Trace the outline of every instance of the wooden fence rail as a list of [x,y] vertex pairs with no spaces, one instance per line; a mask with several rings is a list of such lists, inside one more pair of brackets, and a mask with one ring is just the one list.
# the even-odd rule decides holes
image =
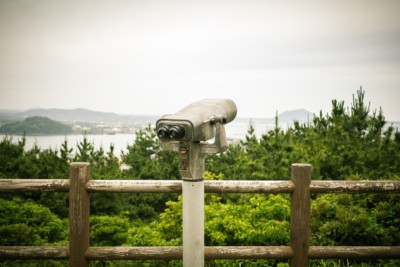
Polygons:
[[[387,259],[400,258],[400,246],[310,246],[310,193],[400,193],[400,181],[311,181],[311,164],[293,164],[291,181],[205,181],[205,193],[289,193],[291,197],[290,246],[244,246],[226,247],[211,246],[205,247],[205,260],[222,259],[290,259],[291,266],[308,266],[309,259]],[[89,247],[89,193],[102,192],[127,193],[182,193],[182,181],[145,180],[90,180],[90,167],[88,163],[72,163],[70,169],[70,179],[0,179],[0,192],[69,192],[70,196],[69,227],[69,247],[55,246],[0,246],[0,259],[48,259],[69,260],[70,266],[88,266],[89,260],[137,260],[141,259],[158,260],[182,259],[182,247]]]
[[[177,180],[91,180],[86,185],[86,189],[89,193],[102,192],[125,193],[182,193],[182,182]],[[228,180],[220,181],[205,181],[205,193],[292,193],[295,187],[293,181],[272,181]],[[325,181],[310,181],[310,193],[400,193],[400,181]],[[70,181],[67,179],[0,179],[0,192],[18,193],[19,192],[70,192]]]
[[[165,260],[182,259],[182,247],[153,247],[89,247],[84,256],[89,260],[141,260],[145,259],[150,260]],[[308,259],[394,259],[400,257],[400,247],[380,246],[358,246],[354,247],[346,246],[310,246],[308,253]],[[209,246],[205,248],[205,260],[230,259],[291,259],[293,255],[291,246],[242,246],[228,247]],[[38,259],[47,260],[51,259],[60,260],[68,260],[70,256],[68,247],[56,246],[0,246],[0,259],[20,259],[27,260]]]

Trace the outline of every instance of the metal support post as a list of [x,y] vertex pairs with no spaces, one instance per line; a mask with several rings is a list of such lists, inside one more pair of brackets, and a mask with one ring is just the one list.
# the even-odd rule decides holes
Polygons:
[[205,154],[201,151],[203,144],[197,143],[180,143],[178,151],[179,155],[179,169],[182,176],[183,214],[183,263],[184,267],[200,267],[204,266],[204,179]]
[[183,205],[183,265],[186,267],[200,267],[204,266],[204,181],[187,181],[183,180],[182,183]]

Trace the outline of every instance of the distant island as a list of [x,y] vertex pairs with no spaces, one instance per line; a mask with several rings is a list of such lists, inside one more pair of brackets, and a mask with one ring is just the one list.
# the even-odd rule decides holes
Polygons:
[[33,116],[35,117],[29,117],[22,121],[10,123],[4,125],[0,127],[0,133],[5,134],[14,134],[19,135],[23,134],[28,135],[51,135],[70,134],[74,132],[71,126],[55,121],[45,117]]
[[101,112],[80,108],[70,110],[68,109],[46,109],[36,108],[25,111],[11,110],[0,110],[0,126],[4,126],[13,123],[20,122],[30,117],[45,117],[72,127],[73,134],[133,134],[138,130],[149,124],[154,124],[159,117],[154,115],[122,115],[114,113]]

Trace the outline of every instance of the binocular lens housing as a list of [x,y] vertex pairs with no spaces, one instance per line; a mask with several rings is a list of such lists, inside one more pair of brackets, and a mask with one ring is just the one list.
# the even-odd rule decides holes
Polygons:
[[216,124],[220,123],[225,124],[230,122],[236,117],[237,109],[235,103],[229,99],[204,99],[193,103],[185,107],[176,113],[163,116],[163,117],[156,122],[156,129],[157,135],[161,141],[166,142],[172,141],[187,142],[198,142],[210,140],[215,137],[216,131]]
[[158,131],[157,132],[158,137],[163,140],[168,139],[168,138],[174,140],[180,139],[184,137],[185,137],[185,129],[183,126],[179,125],[165,125],[161,127],[160,127]]

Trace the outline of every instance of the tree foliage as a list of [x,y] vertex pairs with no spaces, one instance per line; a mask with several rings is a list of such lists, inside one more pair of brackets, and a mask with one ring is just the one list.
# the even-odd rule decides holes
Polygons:
[[231,145],[229,151],[221,155],[208,156],[207,161],[207,170],[217,174],[223,174],[225,179],[240,179],[257,180],[288,179],[290,175],[290,166],[294,163],[311,163],[313,167],[313,179],[329,179],[342,180],[357,176],[363,179],[391,179],[400,175],[400,133],[385,121],[382,109],[371,111],[369,106],[364,101],[365,93],[361,88],[354,97],[350,107],[346,108],[343,101],[332,100],[332,112],[328,114],[315,116],[312,122],[302,123],[296,122],[284,132],[277,121],[274,129],[262,134],[259,140],[255,135],[254,127],[250,125],[249,130],[244,140],[237,144]]
[[66,237],[62,220],[55,215],[47,208],[37,204],[32,201],[27,201],[17,198],[10,201],[6,200],[0,198],[0,214],[3,214],[0,218],[0,241],[2,246],[25,245],[43,245],[60,242],[64,241]]

